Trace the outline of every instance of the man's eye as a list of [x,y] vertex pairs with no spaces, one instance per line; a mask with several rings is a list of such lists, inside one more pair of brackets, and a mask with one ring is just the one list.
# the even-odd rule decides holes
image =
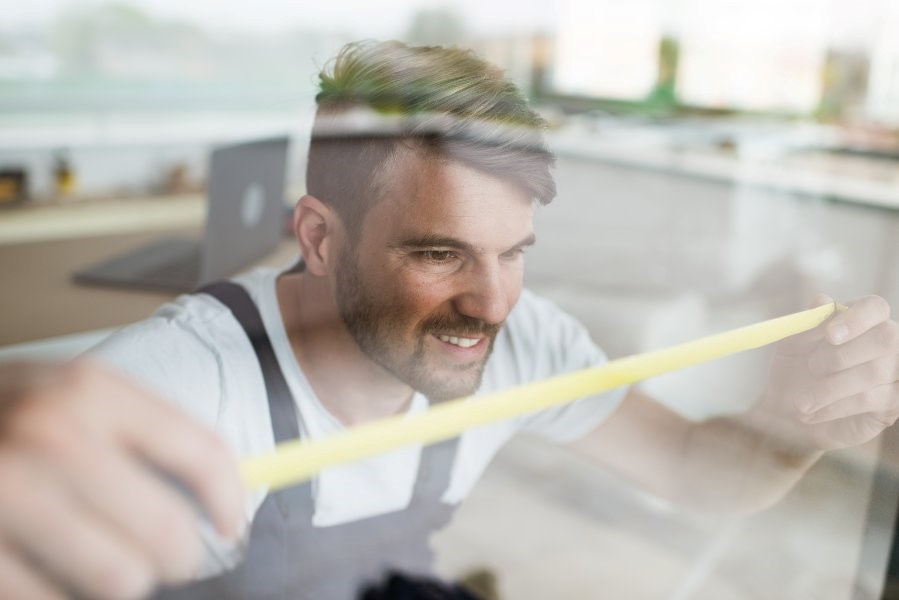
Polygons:
[[422,258],[426,261],[435,264],[443,264],[450,261],[455,255],[452,251],[446,250],[426,250],[419,253]]
[[502,255],[502,257],[509,260],[513,260],[524,256],[526,249],[522,247],[523,248],[516,248],[507,252]]

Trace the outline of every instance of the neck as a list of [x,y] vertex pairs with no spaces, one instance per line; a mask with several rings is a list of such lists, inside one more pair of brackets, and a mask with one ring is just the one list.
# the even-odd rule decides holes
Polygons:
[[285,273],[277,279],[277,296],[285,328],[295,357],[321,404],[344,425],[350,426],[401,413],[407,409],[413,394],[412,389],[362,353],[345,327],[340,317],[332,291],[325,279],[302,273]]

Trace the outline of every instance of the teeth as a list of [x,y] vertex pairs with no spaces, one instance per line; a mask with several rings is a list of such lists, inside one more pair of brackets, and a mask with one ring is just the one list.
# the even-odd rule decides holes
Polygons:
[[473,346],[477,344],[480,340],[476,338],[467,338],[454,336],[440,335],[439,339],[444,342],[453,344],[463,348],[468,348]]

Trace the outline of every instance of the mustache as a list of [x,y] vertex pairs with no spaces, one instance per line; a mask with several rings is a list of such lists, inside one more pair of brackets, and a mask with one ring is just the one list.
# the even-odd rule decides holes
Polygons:
[[454,315],[439,315],[429,318],[420,325],[420,329],[423,334],[435,333],[448,334],[453,334],[459,337],[481,337],[494,338],[501,328],[503,323],[496,324],[459,314]]

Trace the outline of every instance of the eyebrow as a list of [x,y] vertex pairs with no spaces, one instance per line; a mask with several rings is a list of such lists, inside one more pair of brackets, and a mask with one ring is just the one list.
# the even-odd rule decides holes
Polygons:
[[[400,249],[429,248],[437,247],[446,248],[472,253],[477,253],[481,250],[471,244],[452,237],[443,236],[436,234],[426,234],[420,237],[406,239],[393,247]],[[530,246],[536,243],[536,235],[532,232],[527,236],[504,252]]]

